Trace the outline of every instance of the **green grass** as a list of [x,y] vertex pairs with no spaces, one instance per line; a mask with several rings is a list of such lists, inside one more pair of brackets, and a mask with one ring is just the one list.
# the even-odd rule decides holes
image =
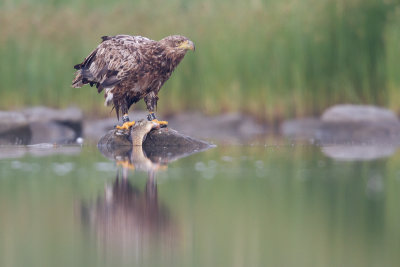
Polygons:
[[74,71],[72,66],[80,62],[100,42],[100,36],[124,33],[158,39],[171,34],[184,34],[196,43],[196,52],[187,55],[160,93],[159,111],[165,114],[189,110],[199,110],[209,114],[239,110],[257,115],[262,119],[273,120],[288,117],[318,114],[326,107],[338,103],[370,103],[389,107],[395,111],[399,111],[400,90],[400,5],[394,0],[366,0],[362,1],[318,0],[223,1],[175,0],[166,3],[160,0],[140,1],[86,1],[44,0],[6,1],[0,4],[0,108],[8,109],[29,105],[47,105],[57,107],[76,105],[82,107],[87,113],[106,115],[110,110],[102,106],[103,100],[92,88],[72,89],[70,85]]

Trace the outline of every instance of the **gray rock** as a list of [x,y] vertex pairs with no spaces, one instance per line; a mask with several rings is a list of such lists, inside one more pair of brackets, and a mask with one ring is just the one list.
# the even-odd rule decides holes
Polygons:
[[0,111],[0,145],[26,144],[30,142],[32,133],[30,128],[29,123],[25,116],[21,113],[9,111]]
[[188,136],[179,133],[173,129],[165,128],[158,129],[157,124],[143,120],[137,122],[133,128],[129,131],[111,130],[107,133],[99,140],[98,145],[99,150],[108,158],[116,158],[117,155],[125,155],[131,153],[130,151],[136,147],[140,147],[149,159],[155,162],[161,160],[171,161],[171,160],[207,149],[213,147],[212,145],[206,142],[192,138]]
[[29,126],[25,127],[15,128],[6,132],[0,133],[0,145],[23,145],[28,144],[31,142],[32,134],[31,130]]
[[315,139],[320,141],[320,143],[325,144],[391,144],[396,146],[400,144],[400,123],[390,123],[383,121],[384,122],[366,123],[368,122],[341,123],[337,122],[333,123],[322,123],[315,133]]
[[77,138],[82,136],[82,125],[83,115],[80,109],[73,107],[61,110],[53,109],[39,106],[22,110],[22,112],[26,117],[31,126],[32,134],[32,138],[31,143],[40,143],[45,142],[62,144],[74,142]]
[[50,121],[63,123],[66,124],[80,124],[83,118],[82,110],[74,107],[70,107],[62,110],[58,109],[54,109],[46,107],[40,106],[28,108],[21,111],[25,116],[30,123],[35,122],[46,122]]
[[121,134],[116,130],[115,129],[108,131],[106,134],[101,137],[98,143],[98,147],[106,147],[110,149],[110,150],[115,149],[122,146],[128,146],[128,147],[132,146],[132,142],[131,138],[129,134]]
[[319,119],[315,118],[306,118],[302,119],[294,120],[289,120],[282,123],[280,129],[281,133],[285,136],[296,139],[307,140],[314,139],[316,131],[318,130],[321,125],[321,121]]
[[[162,128],[161,133],[155,129],[147,135],[152,136],[150,140],[147,136],[143,146],[133,146],[126,135],[124,137],[116,135],[112,130],[102,138],[101,138],[98,144],[99,151],[106,157],[112,160],[119,161],[122,159],[129,159],[129,162],[135,166],[135,169],[148,170],[152,169],[154,164],[161,164],[165,165],[180,158],[186,157],[192,154],[204,151],[215,146],[209,144],[202,141],[192,139],[189,137],[177,134],[166,133]],[[182,136],[182,142],[178,141],[178,143],[166,143],[166,140],[180,140]],[[165,145],[159,146],[162,142]]]
[[147,148],[156,147],[176,147],[174,148],[182,147],[186,148],[189,147],[194,150],[200,150],[212,146],[207,142],[190,137],[180,133],[170,128],[163,128],[150,131],[147,136],[143,143],[143,147]]
[[32,133],[32,137],[30,141],[30,144],[50,143],[63,144],[69,143],[73,143],[79,135],[73,128],[65,125],[66,124],[59,123],[52,121],[45,122],[34,122],[30,124],[30,126]]
[[315,134],[316,139],[320,140],[323,144],[361,143],[374,144],[398,144],[400,141],[400,124],[398,119],[394,113],[387,109],[374,106],[358,105],[337,105],[326,110],[321,117],[322,123]]
[[12,131],[10,130],[21,128],[28,127],[29,123],[26,117],[22,114],[18,112],[10,111],[0,111],[0,134],[2,133]]
[[[199,150],[213,146],[205,141],[198,140],[182,134],[172,129],[168,128],[160,128],[162,129],[151,130],[147,135],[143,143],[143,147],[148,149],[157,148],[183,148],[191,150]],[[98,146],[106,146],[112,148],[122,146],[132,146],[132,138],[131,134],[127,133],[122,133],[118,130],[114,129],[105,134],[98,142]]]
[[337,105],[329,108],[325,111],[321,117],[321,121],[325,123],[399,123],[398,119],[395,114],[391,111],[387,109],[379,107],[374,106],[362,105],[356,105],[345,104],[341,105]]
[[329,108],[322,116],[320,120],[316,119],[305,119],[283,122],[281,129],[282,134],[290,138],[312,140],[323,145],[353,144],[390,144],[396,146],[400,144],[400,123],[394,113],[389,110],[372,106],[340,105]]
[[59,110],[43,107],[32,107],[19,112],[9,111],[0,111],[0,144],[10,144],[8,145],[18,144],[22,145],[47,142],[48,143],[55,143],[62,144],[74,142],[79,137],[82,135],[82,120],[83,116],[81,111],[76,108],[68,108],[63,110]]

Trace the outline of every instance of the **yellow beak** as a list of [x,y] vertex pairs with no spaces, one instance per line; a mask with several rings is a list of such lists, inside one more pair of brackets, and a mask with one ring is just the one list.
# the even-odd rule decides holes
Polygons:
[[181,49],[196,51],[195,50],[195,46],[193,42],[189,40],[187,40],[183,42],[177,47]]

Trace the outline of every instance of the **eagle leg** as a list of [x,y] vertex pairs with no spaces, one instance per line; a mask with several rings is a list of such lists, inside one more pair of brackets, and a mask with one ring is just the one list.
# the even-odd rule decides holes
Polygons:
[[148,121],[152,121],[161,125],[161,127],[165,127],[169,124],[168,123],[167,121],[159,121],[156,117],[154,112],[155,108],[157,105],[158,97],[154,92],[150,92],[149,94],[145,96],[144,100],[146,104],[148,111],[150,112],[147,117]]
[[159,121],[156,117],[154,112],[150,112],[147,117],[148,121],[152,121],[161,125],[161,127],[166,127],[168,125],[168,121]]
[[132,121],[129,120],[128,114],[125,113],[122,118],[123,124],[122,126],[116,126],[116,129],[123,130],[129,130],[129,128],[133,126],[135,123],[135,121],[130,122]]

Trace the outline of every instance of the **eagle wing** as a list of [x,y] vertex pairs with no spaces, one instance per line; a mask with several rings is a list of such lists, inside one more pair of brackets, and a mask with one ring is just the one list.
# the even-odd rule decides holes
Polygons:
[[118,84],[131,73],[136,68],[140,69],[141,57],[140,49],[144,46],[156,41],[140,36],[121,35],[111,36],[102,36],[102,43],[80,64],[73,67],[78,70],[74,81],[73,82],[73,87],[80,87],[85,84],[89,83],[92,87],[94,83],[98,89],[98,92],[102,92],[103,88],[108,88]]

